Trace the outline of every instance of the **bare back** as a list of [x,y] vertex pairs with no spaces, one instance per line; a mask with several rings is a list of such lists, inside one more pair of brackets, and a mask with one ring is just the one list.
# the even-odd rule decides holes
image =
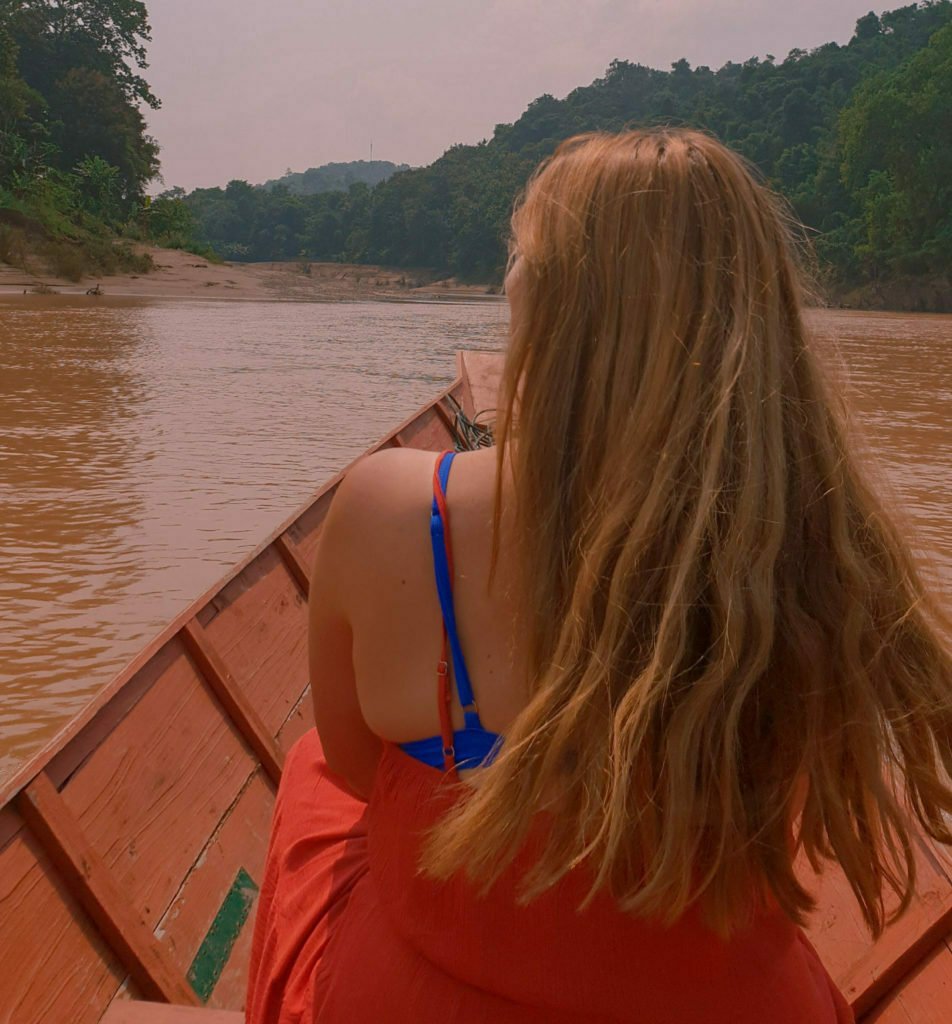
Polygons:
[[[366,531],[367,542],[350,574],[347,605],[353,634],[353,661],[360,707],[368,726],[381,738],[399,744],[440,732],[435,669],[440,658],[441,616],[435,583],[429,526],[435,453],[412,450],[389,450],[372,456],[359,466],[364,475],[374,474],[370,492],[376,507],[365,510],[372,528]],[[453,593],[460,638],[484,727],[503,735],[526,701],[518,683],[522,656],[513,625],[514,611],[504,526],[497,573],[489,586],[496,453],[491,448],[456,456],[447,489],[454,561]],[[454,696],[454,720],[458,726],[463,718]]]

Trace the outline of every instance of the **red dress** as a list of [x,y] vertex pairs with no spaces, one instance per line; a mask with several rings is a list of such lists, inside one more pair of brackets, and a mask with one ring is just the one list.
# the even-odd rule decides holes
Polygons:
[[[590,884],[580,868],[525,908],[516,905],[517,882],[538,854],[541,832],[532,833],[522,853],[483,899],[461,877],[439,884],[418,874],[421,839],[454,801],[454,764],[462,751],[490,757],[495,738],[481,726],[462,656],[452,605],[452,562],[445,489],[452,457],[445,452],[436,465],[431,523],[437,584],[444,616],[443,652],[438,675],[442,735],[405,745],[424,760],[386,743],[368,805],[339,789],[328,771],[316,732],[307,733],[289,753],[279,789],[253,941],[247,1005],[248,1024],[445,1024],[596,1024],[849,1024],[854,1018],[804,934],[778,910],[766,912],[728,942],[717,938],[692,910],[669,928],[621,912],[607,895],[578,912]],[[448,643],[467,726],[454,733],[448,716]]]
[[369,806],[353,799],[335,784],[327,769],[316,733],[312,730],[290,751],[278,796],[268,860],[257,911],[247,1007],[248,1024],[397,1024],[426,1021],[466,1024],[567,1024],[627,1022],[634,1024],[849,1024],[854,1018],[804,934],[779,912],[766,914],[727,943],[715,937],[691,912],[669,929],[620,913],[606,897],[581,914],[576,910],[586,882],[577,871],[528,907],[514,905],[514,880],[531,855],[531,847],[483,900],[463,880],[435,884],[416,873],[419,838],[453,799],[441,772],[417,761],[393,745],[386,745]]

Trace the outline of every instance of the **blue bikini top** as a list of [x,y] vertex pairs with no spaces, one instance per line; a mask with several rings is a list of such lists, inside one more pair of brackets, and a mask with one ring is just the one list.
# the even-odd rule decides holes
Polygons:
[[[431,508],[430,531],[437,591],[441,607],[444,632],[444,651],[447,639],[451,658],[452,676],[464,715],[464,728],[452,731],[452,743],[447,747],[444,736],[448,736],[449,725],[444,727],[444,733],[400,744],[400,749],[412,757],[434,767],[451,769],[455,767],[471,768],[491,763],[502,741],[499,735],[488,730],[481,723],[458,634],[452,591],[452,552],[446,503],[446,490],[451,466],[456,453],[448,450],[440,455],[434,477],[434,495]],[[448,722],[449,691],[445,681],[447,665],[442,661],[438,670],[441,686],[446,692],[440,695],[441,706],[445,700],[446,712],[441,711],[441,720]]]

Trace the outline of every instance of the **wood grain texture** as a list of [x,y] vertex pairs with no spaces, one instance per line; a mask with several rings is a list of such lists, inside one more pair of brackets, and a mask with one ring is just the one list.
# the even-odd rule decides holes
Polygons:
[[306,600],[309,592],[310,582],[310,574],[303,555],[295,543],[287,534],[283,534],[274,540],[274,547],[282,559],[303,596]]
[[127,899],[152,929],[164,914],[214,832],[257,767],[257,763],[201,677],[179,641],[173,641],[170,659],[164,662],[152,687],[67,783],[61,794],[94,848],[113,873]]
[[248,696],[237,682],[209,636],[196,619],[184,625],[181,636],[185,647],[220,702],[226,714],[261,762],[262,766],[275,785],[279,784],[283,763],[283,755]]
[[252,912],[240,933],[209,1001],[209,1005],[226,1009],[243,1008],[245,1003],[254,927],[254,912],[257,908],[257,901]]
[[17,816],[20,827],[0,848],[0,949],[3,955],[0,970],[0,1024],[23,1024],[27,1022],[63,1021],[72,1024],[94,1024],[110,1002],[126,972],[70,892],[34,836]]
[[[257,884],[261,883],[274,803],[274,794],[266,778],[259,770],[251,777],[221,826],[203,850],[193,871],[189,874],[171,906],[158,925],[157,931],[168,945],[171,957],[179,970],[187,972],[239,870],[243,868]],[[243,927],[226,966],[211,994],[209,1005],[240,1010],[244,1001],[254,908],[252,912]]]
[[253,579],[246,588],[243,580],[236,580],[217,603],[218,612],[205,626],[207,633],[256,711],[271,736],[276,736],[308,685],[307,638],[307,608],[302,595],[277,555],[272,551],[261,558]]
[[449,436],[453,437],[455,425],[455,417],[446,407],[442,399],[434,404],[434,410],[446,429]]
[[326,517],[336,490],[336,486],[323,495],[320,500],[303,512],[301,516],[288,530],[288,535],[294,540],[305,564],[309,570],[313,567],[320,530]]
[[280,730],[278,738],[283,750],[287,752],[300,737],[309,729],[314,727],[313,703],[311,697],[310,687],[305,692]]
[[437,452],[446,449],[454,447],[454,439],[451,431],[444,420],[431,408],[406,426],[399,434],[399,438],[404,446]]
[[841,871],[832,865],[821,877],[807,883],[816,896],[819,908],[807,932],[828,970],[858,1014],[864,1013],[895,987],[935,946],[945,932],[952,929],[952,881],[926,846],[920,842],[916,846],[918,874],[917,896],[906,914],[889,926],[875,943],[871,940],[851,890]]
[[125,1001],[113,1004],[102,1020],[102,1024],[244,1024],[244,1013],[215,1009],[185,1007],[143,1002]]
[[[118,1001],[129,1001],[131,1000],[140,1001],[144,1000],[144,996],[132,980],[127,976],[123,981],[113,996],[109,1006]],[[108,1006],[105,1011],[108,1013]]]
[[496,409],[498,402],[498,393],[502,375],[503,359],[502,353],[469,351],[459,353],[459,365],[462,378],[461,399],[465,412],[470,416]]
[[109,870],[89,844],[81,829],[47,776],[41,772],[17,797],[17,809],[73,895],[144,994],[151,999],[188,1005],[197,1002],[183,974],[176,969],[145,923],[126,902]]
[[948,1024],[952,1019],[952,936],[947,936],[915,970],[904,978],[900,985],[888,995],[867,1014],[859,1018],[862,1024]]

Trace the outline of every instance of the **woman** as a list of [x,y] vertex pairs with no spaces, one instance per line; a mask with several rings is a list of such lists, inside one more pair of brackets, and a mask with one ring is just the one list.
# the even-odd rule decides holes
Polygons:
[[820,1024],[853,1018],[798,926],[813,904],[792,869],[796,853],[839,861],[872,932],[882,929],[884,889],[908,900],[916,880],[909,827],[897,791],[928,835],[951,842],[952,664],[905,545],[862,480],[801,318],[802,297],[783,214],[738,158],[704,134],[665,130],[570,139],[535,175],[513,220],[513,259],[507,281],[512,320],[494,449],[444,457],[406,449],[380,452],[356,465],[337,492],[322,534],[310,606],[311,668],[317,728],[290,755],[279,797],[257,925],[248,1008],[252,1021],[632,1021],[641,1024]]

